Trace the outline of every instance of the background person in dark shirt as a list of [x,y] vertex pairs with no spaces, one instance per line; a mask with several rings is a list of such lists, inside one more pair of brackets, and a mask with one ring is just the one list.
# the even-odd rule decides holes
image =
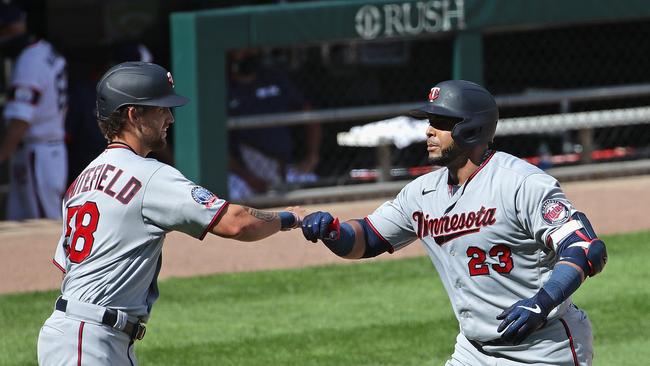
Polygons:
[[[322,133],[320,123],[301,127],[302,135],[297,138],[289,126],[234,130],[229,133],[230,158],[229,191],[229,198],[233,200],[244,199],[256,194],[265,192],[274,186],[284,183],[310,182],[316,180],[314,171],[319,160],[319,153]],[[287,112],[292,111],[309,110],[309,104],[282,70],[261,67],[260,51],[256,49],[245,49],[231,52],[230,57],[228,100],[228,114],[232,117],[236,116]],[[294,159],[297,150],[301,150],[300,159]]]

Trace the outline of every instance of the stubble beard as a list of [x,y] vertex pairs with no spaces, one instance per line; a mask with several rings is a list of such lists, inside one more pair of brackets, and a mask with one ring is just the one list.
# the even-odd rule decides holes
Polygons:
[[465,154],[465,151],[459,147],[456,143],[452,141],[451,145],[441,151],[441,155],[437,157],[430,157],[429,162],[433,165],[442,166],[447,167]]
[[160,138],[152,143],[151,147],[152,151],[157,151],[161,150],[165,148],[167,144],[166,139],[161,137],[162,138]]
[[163,132],[154,133],[154,129],[151,129],[149,134],[145,134],[145,144],[149,147],[151,151],[157,151],[161,150],[166,147],[167,143],[166,141],[166,137],[163,137]]

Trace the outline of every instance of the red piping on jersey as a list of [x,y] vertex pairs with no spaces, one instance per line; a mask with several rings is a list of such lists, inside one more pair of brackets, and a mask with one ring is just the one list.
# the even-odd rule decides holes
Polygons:
[[492,151],[488,157],[481,163],[476,171],[472,173],[465,184],[467,184],[491,159],[494,155],[496,151]]
[[105,150],[117,148],[122,148],[127,149],[134,153],[134,154],[138,155],[134,149],[132,147],[125,143],[120,141],[113,141],[109,142]]
[[55,259],[52,259],[52,263],[60,270],[64,273],[62,274],[66,274],[66,270],[61,266],[59,264]]
[[83,330],[85,323],[86,322],[81,322],[80,324],[78,336],[78,358],[77,365],[80,366],[81,366],[82,354],[82,344]]
[[563,325],[569,341],[570,348],[571,350],[574,363],[575,366],[579,366],[579,364],[572,337],[572,335],[568,326],[564,319],[559,319],[562,324]]
[[210,223],[205,229],[202,234],[199,238],[199,240],[203,240],[207,234],[213,227],[217,223],[217,219],[221,213],[229,204],[229,202],[225,202],[216,214],[215,214]]
[[[549,249],[554,250],[554,248],[558,243],[554,243],[551,236],[554,233],[561,228],[559,227],[557,228],[548,234],[546,241],[546,245]],[[580,232],[578,230],[573,232],[577,234],[578,235],[580,235]],[[568,222],[573,220],[573,218],[569,218]]]
[[552,250],[554,249],[555,243],[553,243],[553,241],[551,237],[551,235],[559,229],[559,226],[558,228],[549,233],[546,239],[545,246],[546,244],[546,247]]
[[388,253],[392,254],[395,250],[395,248],[380,234],[368,218],[369,217],[365,217],[364,219],[365,221],[373,231],[388,247]]
[[[496,152],[496,150],[492,150],[494,151],[491,151],[487,158],[478,166],[477,170],[472,173],[468,178],[466,182],[463,185],[463,193],[465,189],[465,188],[469,182],[473,179],[484,166],[489,162]],[[448,183],[448,188],[450,196],[451,195],[453,191],[452,190],[452,185]]]

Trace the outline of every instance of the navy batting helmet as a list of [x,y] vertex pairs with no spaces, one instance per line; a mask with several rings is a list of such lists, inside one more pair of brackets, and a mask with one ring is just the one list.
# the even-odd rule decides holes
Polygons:
[[124,62],[113,67],[106,72],[97,85],[97,112],[99,117],[107,117],[119,108],[126,105],[138,105],[164,107],[173,107],[182,106],[190,100],[183,96],[177,95],[174,90],[173,80],[170,72],[156,64],[144,62]]
[[498,109],[494,97],[483,87],[475,83],[463,80],[449,80],[441,82],[431,89],[428,98],[429,102],[420,108],[409,112],[410,116],[417,119],[426,119],[433,115],[453,118],[459,120],[452,129],[452,136],[455,142],[462,148],[470,148],[491,142],[495,134],[498,117]]

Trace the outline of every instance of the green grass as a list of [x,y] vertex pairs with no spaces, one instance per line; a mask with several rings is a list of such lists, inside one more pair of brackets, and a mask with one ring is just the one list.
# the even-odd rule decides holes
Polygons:
[[[173,279],[161,282],[161,299],[155,306],[145,339],[135,347],[141,365],[442,365],[452,352],[458,328],[446,295],[427,257],[411,259],[277,271],[232,274],[186,279]],[[574,297],[574,301],[588,312],[594,328],[595,350],[595,365],[641,365],[650,360],[650,304],[650,286],[647,261],[650,256],[650,232],[606,237],[610,260],[603,274],[587,281]],[[36,337],[40,326],[50,313],[57,291],[0,296],[0,365],[36,365]]]

